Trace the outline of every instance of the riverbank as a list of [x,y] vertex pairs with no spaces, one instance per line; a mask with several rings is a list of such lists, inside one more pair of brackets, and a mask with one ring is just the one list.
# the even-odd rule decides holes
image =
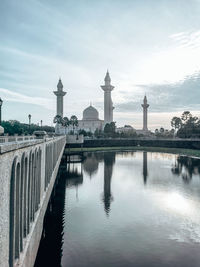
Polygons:
[[200,150],[189,149],[179,148],[174,148],[158,147],[154,147],[134,146],[128,146],[124,147],[121,146],[117,147],[94,147],[74,148],[65,148],[65,154],[72,154],[86,152],[94,152],[103,151],[101,152],[108,151],[141,151],[156,152],[169,153],[181,155],[197,157],[200,157]]

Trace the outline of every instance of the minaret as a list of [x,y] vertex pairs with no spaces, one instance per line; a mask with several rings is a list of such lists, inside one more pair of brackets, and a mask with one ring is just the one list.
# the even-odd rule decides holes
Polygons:
[[114,88],[115,87],[111,85],[111,80],[108,70],[107,72],[104,80],[106,84],[100,87],[104,90],[104,126],[107,123],[113,122],[113,109],[114,109],[111,97],[111,92]]
[[143,108],[143,131],[148,131],[147,124],[147,110],[149,106],[149,104],[147,104],[147,99],[146,94],[143,101],[143,104],[141,105]]
[[67,93],[63,91],[63,85],[61,79],[59,79],[59,81],[57,85],[57,91],[54,91],[54,93],[57,97],[57,114],[55,115],[61,115],[59,116],[63,117],[63,96]]

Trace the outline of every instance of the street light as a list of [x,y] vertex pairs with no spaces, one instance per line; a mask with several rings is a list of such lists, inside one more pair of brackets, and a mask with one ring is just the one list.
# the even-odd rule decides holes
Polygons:
[[0,97],[0,126],[1,124],[1,109],[3,102],[3,101]]
[[41,119],[41,128],[42,126],[43,121]]
[[31,114],[28,115],[29,123],[29,133],[30,135],[30,130],[31,118]]

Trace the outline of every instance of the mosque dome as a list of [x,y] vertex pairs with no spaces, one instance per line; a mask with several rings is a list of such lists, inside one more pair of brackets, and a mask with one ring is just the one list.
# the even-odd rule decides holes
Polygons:
[[98,109],[96,109],[92,106],[90,104],[90,106],[86,108],[83,112],[83,120],[99,120],[99,114],[97,110]]

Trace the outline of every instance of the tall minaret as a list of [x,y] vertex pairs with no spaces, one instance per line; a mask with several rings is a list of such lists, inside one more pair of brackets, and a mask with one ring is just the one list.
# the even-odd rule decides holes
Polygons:
[[111,85],[111,80],[108,70],[107,72],[104,80],[106,84],[100,87],[104,90],[104,126],[107,123],[113,122],[113,108],[114,110],[113,103],[111,97],[111,92],[114,88],[115,87]]
[[141,105],[143,108],[143,131],[148,131],[147,124],[147,110],[149,106],[149,104],[147,104],[147,99],[146,94],[143,101],[143,104]]
[[63,96],[67,93],[63,91],[63,85],[61,79],[59,79],[59,81],[57,85],[57,91],[54,91],[54,93],[57,97],[57,114],[55,115],[61,115],[59,116],[63,117]]

